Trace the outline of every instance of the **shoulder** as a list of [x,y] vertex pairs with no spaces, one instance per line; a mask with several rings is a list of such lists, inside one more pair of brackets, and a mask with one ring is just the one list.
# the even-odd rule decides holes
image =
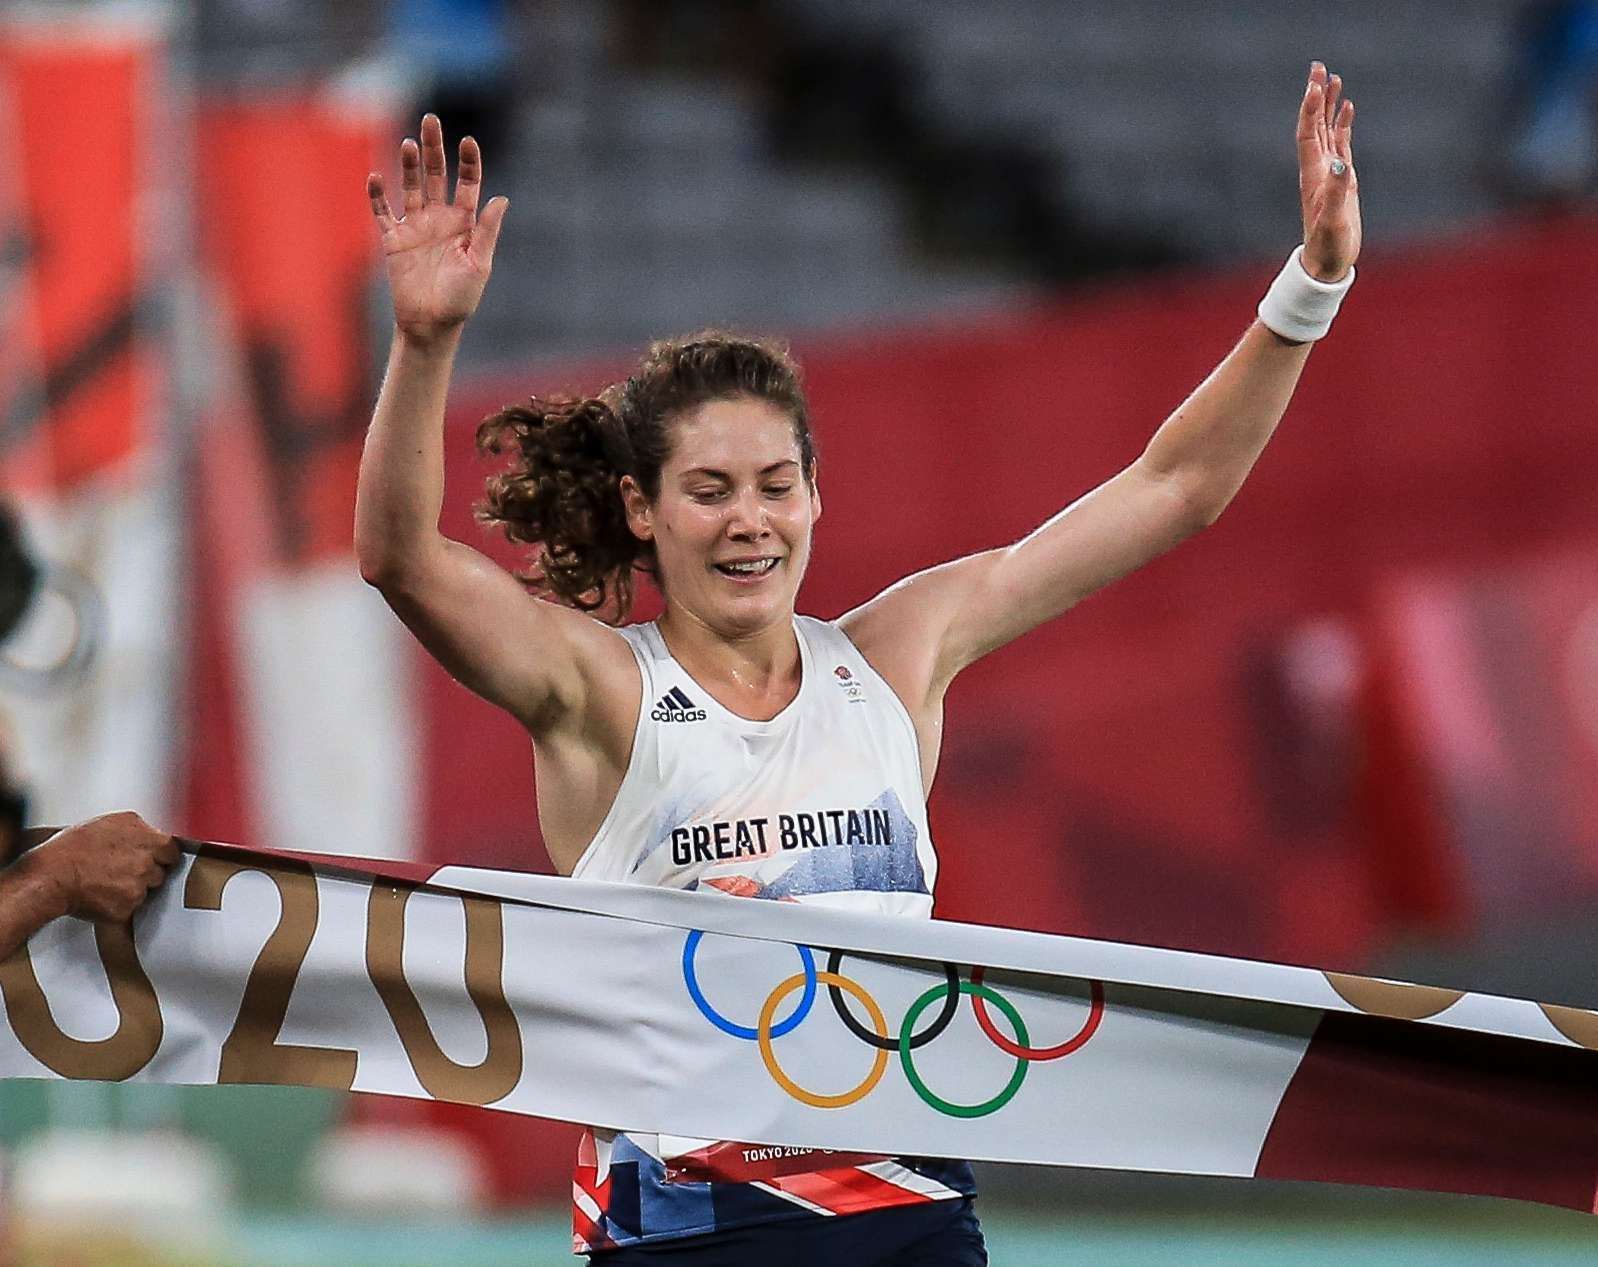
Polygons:
[[972,605],[980,591],[980,583],[995,553],[989,551],[937,565],[900,580],[838,620],[837,625],[909,704],[939,698],[959,665],[943,664],[946,634],[956,617]]
[[938,694],[935,682],[935,646],[918,636],[914,619],[897,593],[906,582],[902,583],[840,617],[831,627],[836,634],[846,640],[887,683],[913,716]]

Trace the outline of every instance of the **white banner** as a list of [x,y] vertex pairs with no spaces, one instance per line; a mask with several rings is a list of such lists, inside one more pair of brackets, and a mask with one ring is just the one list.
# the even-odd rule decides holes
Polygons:
[[620,1129],[798,1148],[1366,1183],[1512,1196],[1592,1210],[1598,1176],[1598,1014],[1522,1001],[1181,952],[937,921],[893,920],[809,906],[460,868],[363,871],[346,862],[188,844],[183,861],[129,930],[63,918],[0,967],[0,1076],[200,1083],[291,1083],[442,1099]]

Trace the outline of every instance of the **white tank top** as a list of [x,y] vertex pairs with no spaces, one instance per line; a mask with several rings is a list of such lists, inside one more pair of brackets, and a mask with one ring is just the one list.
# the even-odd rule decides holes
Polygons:
[[794,624],[803,668],[799,694],[781,713],[766,722],[743,719],[717,703],[672,657],[655,623],[623,628],[642,672],[643,694],[629,765],[612,807],[572,872],[573,877],[722,892],[741,897],[785,898],[878,913],[930,917],[936,862],[927,824],[917,738],[909,715],[900,700],[835,624],[797,615]]
[[[743,719],[717,703],[672,657],[654,623],[623,628],[642,673],[643,694],[628,767],[611,809],[571,874],[575,877],[804,902],[883,914],[930,918],[936,861],[928,830],[917,738],[905,706],[836,624],[795,616],[802,675],[797,697],[767,722]],[[708,1140],[595,1129],[585,1132],[574,1177],[574,1247],[579,1252],[696,1234],[784,1217],[831,1215],[973,1194],[973,1182],[966,1164],[923,1159],[855,1159],[816,1153],[797,1163],[828,1168],[798,1175],[778,1164],[735,1181],[677,1182],[688,1162],[740,1148]]]

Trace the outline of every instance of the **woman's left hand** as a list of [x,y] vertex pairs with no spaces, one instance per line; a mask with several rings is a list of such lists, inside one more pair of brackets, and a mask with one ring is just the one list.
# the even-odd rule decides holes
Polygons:
[[1339,75],[1329,75],[1324,64],[1314,61],[1298,118],[1297,141],[1300,198],[1304,229],[1304,266],[1312,277],[1329,282],[1341,280],[1355,262],[1361,246],[1361,225],[1357,181],[1352,155],[1353,102],[1341,96],[1342,83]]

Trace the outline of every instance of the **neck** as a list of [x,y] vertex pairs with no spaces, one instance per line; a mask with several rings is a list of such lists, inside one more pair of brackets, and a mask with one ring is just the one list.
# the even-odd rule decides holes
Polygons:
[[715,629],[693,613],[669,603],[657,623],[670,651],[697,679],[712,678],[756,695],[787,693],[800,674],[800,652],[790,613],[766,626],[731,634]]

